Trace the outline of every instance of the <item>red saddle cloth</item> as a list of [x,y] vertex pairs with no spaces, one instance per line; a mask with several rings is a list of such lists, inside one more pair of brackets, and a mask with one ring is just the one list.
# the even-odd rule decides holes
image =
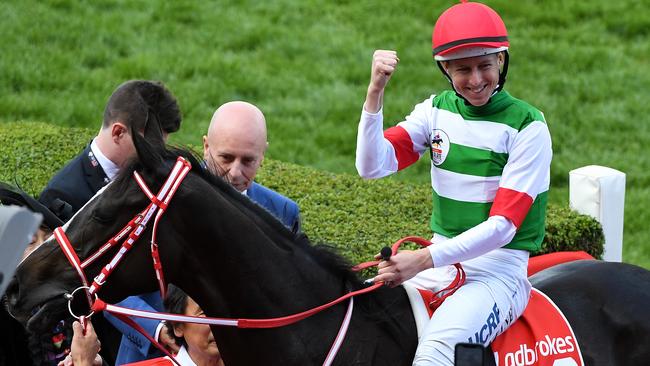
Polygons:
[[[522,316],[509,328],[495,339],[491,346],[494,353],[497,366],[585,366],[574,334],[569,324],[559,308],[545,295],[537,289],[532,289],[530,300]],[[594,258],[586,252],[578,251],[576,252],[557,252],[530,258],[528,268],[529,276],[557,264],[578,260]],[[418,289],[424,304],[430,304],[433,298],[433,293],[429,291]],[[430,307],[425,305],[430,318],[433,312]]]
[[557,252],[531,257],[528,264],[528,275],[529,277],[540,271],[555,265],[577,260],[590,259],[594,259],[594,257],[583,251],[568,251],[566,252]]
[[522,316],[509,328],[492,342],[492,349],[494,353],[497,366],[584,366],[584,362],[575,336],[567,320],[551,299],[537,289],[532,289],[530,300]]
[[168,358],[166,357],[158,357],[160,358],[156,358],[137,362],[131,363],[124,365],[125,366],[176,366],[176,364]]

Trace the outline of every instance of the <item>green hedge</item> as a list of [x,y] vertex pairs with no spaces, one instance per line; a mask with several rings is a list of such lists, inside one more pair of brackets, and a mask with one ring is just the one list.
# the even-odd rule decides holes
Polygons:
[[[345,174],[334,174],[292,164],[266,159],[257,180],[263,184],[294,199],[300,206],[303,222],[303,229],[314,242],[328,243],[335,246],[354,263],[367,260],[382,247],[408,235],[415,235],[427,238],[431,235],[428,225],[431,206],[429,186],[404,183],[389,179],[366,181],[356,176]],[[97,131],[85,129],[63,128],[41,123],[18,122],[0,125],[0,181],[17,181],[29,194],[38,195],[50,177],[85,146]],[[592,218],[577,213],[566,207],[550,205],[547,218],[547,232],[542,251],[583,250],[597,257],[602,256],[604,239],[600,224]]]

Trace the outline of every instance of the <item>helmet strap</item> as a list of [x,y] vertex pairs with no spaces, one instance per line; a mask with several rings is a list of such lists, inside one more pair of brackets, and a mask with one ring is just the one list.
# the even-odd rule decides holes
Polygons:
[[502,90],[505,83],[508,70],[509,60],[509,54],[508,49],[504,51],[504,62],[503,69],[500,73],[499,78],[499,82],[495,91],[493,95]]

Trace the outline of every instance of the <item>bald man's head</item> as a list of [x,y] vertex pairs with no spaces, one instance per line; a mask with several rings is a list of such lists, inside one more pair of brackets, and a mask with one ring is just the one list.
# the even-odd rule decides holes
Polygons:
[[251,184],[264,157],[265,152],[268,145],[265,119],[263,113],[255,106],[249,103],[240,101],[234,101],[222,105],[215,111],[208,129],[208,134],[203,137],[204,155],[208,168],[214,173],[227,179],[240,192],[246,190]]

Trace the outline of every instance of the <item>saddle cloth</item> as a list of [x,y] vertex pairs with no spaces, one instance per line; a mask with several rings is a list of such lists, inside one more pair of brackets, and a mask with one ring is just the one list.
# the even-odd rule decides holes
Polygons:
[[160,357],[158,358],[150,359],[142,361],[131,363],[122,366],[176,366],[176,365],[172,360],[167,357]]
[[[533,288],[529,302],[522,316],[510,327],[503,333],[497,337],[491,345],[497,366],[584,366],[584,362],[575,336],[568,322],[558,307],[542,292]],[[432,292],[407,285],[403,285],[409,297],[415,319],[419,338],[424,327],[431,317],[432,313],[428,305],[434,297]]]

